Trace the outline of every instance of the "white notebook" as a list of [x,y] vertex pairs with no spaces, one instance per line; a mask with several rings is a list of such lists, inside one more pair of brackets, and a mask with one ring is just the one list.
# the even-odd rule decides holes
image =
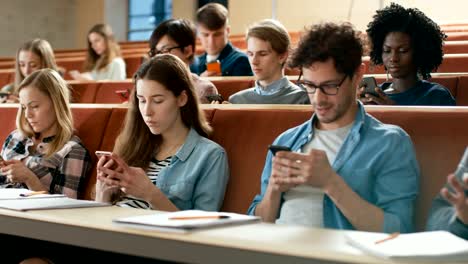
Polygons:
[[[382,241],[389,236],[389,234],[381,233],[361,232],[357,231],[346,234],[346,238],[348,243],[366,253],[379,257],[396,260],[434,262],[456,262],[461,261],[468,264],[468,242],[446,231],[436,231],[413,233],[405,234],[401,234],[392,239]],[[378,243],[375,242],[383,241]]]
[[22,211],[34,210],[49,209],[61,209],[74,208],[93,207],[110,206],[110,204],[97,202],[88,200],[82,200],[74,199],[64,196],[62,197],[57,197],[37,199],[18,199],[4,200],[0,200],[0,208]]
[[256,216],[252,216],[233,213],[215,212],[210,212],[198,210],[185,210],[187,211],[182,211],[170,213],[160,213],[147,215],[119,218],[112,220],[116,223],[129,225],[149,229],[171,232],[178,232],[183,233],[203,229],[231,225],[252,223],[260,220],[260,218]]
[[0,200],[5,200],[26,199],[47,198],[53,198],[62,197],[66,196],[62,194],[36,194],[37,192],[32,191],[28,189],[22,188],[7,188],[1,189],[0,187]]

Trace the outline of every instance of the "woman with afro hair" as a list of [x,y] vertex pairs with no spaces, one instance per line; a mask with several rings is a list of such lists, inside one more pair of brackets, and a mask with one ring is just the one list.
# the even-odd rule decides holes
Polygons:
[[367,32],[371,46],[370,57],[373,64],[378,65],[383,64],[388,74],[392,77],[391,81],[381,84],[376,90],[378,97],[364,92],[364,87],[359,90],[361,101],[365,104],[390,105],[430,105],[451,106],[455,105],[455,101],[448,89],[439,84],[426,81],[431,77],[430,73],[436,70],[441,63],[443,58],[442,46],[446,36],[440,29],[438,25],[417,8],[405,8],[393,2],[391,5],[376,12],[372,20],[368,25]]

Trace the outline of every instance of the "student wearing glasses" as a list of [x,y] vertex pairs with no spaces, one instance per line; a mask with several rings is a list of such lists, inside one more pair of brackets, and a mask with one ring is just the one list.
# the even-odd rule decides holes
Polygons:
[[[159,54],[169,53],[178,57],[189,67],[189,66],[194,60],[196,41],[196,33],[195,26],[189,21],[185,19],[170,19],[161,23],[153,32],[149,40],[150,50],[148,54],[151,58]],[[218,92],[214,84],[207,80],[199,78],[198,74],[192,73],[192,78],[195,90],[199,98],[201,103],[209,103],[207,96],[218,94]]]
[[290,147],[292,152],[280,151],[274,156],[268,152],[261,180],[261,193],[255,197],[248,211],[249,214],[260,216],[264,221],[304,226],[386,232],[411,232],[413,228],[413,204],[419,190],[419,170],[411,138],[398,126],[383,124],[366,113],[362,104],[356,100],[356,90],[362,78],[364,68],[361,61],[363,48],[358,35],[349,24],[340,24],[326,23],[313,26],[304,35],[291,59],[290,66],[301,68],[302,78],[298,83],[306,89],[315,112],[310,120],[281,134],[272,144]]
[[246,35],[247,47],[247,55],[256,78],[255,87],[238,92],[229,97],[229,102],[236,104],[311,104],[305,91],[288,80],[284,75],[284,67],[289,54],[290,44],[290,38],[285,28],[280,22],[270,19],[266,19],[251,26],[248,30]]

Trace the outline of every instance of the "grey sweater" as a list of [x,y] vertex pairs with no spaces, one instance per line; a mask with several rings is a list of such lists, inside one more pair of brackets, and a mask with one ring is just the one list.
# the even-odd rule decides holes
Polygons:
[[292,83],[293,82],[288,81],[285,87],[283,87],[276,93],[269,95],[260,95],[254,91],[255,87],[240,91],[234,94],[229,97],[229,102],[233,104],[310,104],[309,98],[307,94],[304,90]]

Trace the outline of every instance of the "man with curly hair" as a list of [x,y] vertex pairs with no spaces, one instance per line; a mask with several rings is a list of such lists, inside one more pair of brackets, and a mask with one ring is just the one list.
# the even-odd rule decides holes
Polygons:
[[364,92],[364,88],[360,88],[361,101],[366,104],[389,105],[432,105],[451,106],[455,105],[455,101],[448,89],[439,84],[427,81],[431,77],[430,72],[437,70],[443,59],[443,53],[442,46],[446,36],[440,29],[438,25],[417,8],[405,8],[393,2],[391,5],[378,11],[368,25],[367,32],[371,46],[370,57],[373,64],[385,66],[387,72],[393,79],[389,82],[385,82],[375,89],[377,96]]
[[349,24],[341,24],[326,23],[314,26],[305,33],[291,59],[290,66],[301,69],[303,79],[299,78],[298,82],[307,92],[315,113],[310,120],[281,134],[272,144],[289,147],[292,151],[280,151],[275,154],[268,153],[261,180],[261,193],[255,197],[249,209],[249,214],[260,216],[265,221],[278,223],[342,229],[354,229],[366,231],[395,232],[411,232],[413,228],[413,204],[419,190],[419,169],[411,139],[402,129],[396,126],[384,124],[366,114],[363,105],[356,100],[356,91],[361,81],[364,70],[362,62],[363,47],[357,34]]

